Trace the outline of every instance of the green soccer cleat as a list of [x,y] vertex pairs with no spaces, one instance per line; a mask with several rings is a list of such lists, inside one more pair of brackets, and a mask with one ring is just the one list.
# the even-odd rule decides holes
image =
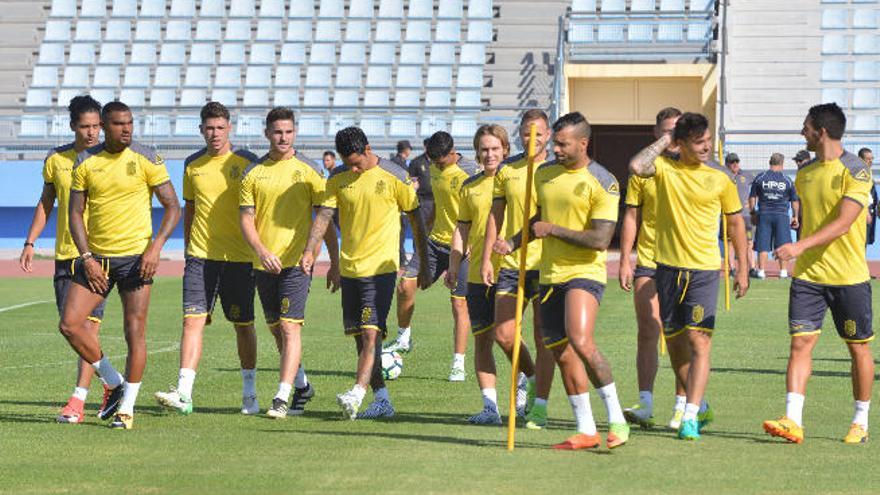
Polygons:
[[526,429],[538,430],[543,429],[547,424],[547,408],[546,404],[538,405],[539,404],[534,404],[525,417],[526,421]]
[[534,406],[535,402],[536,394],[536,383],[534,379],[531,380],[527,379],[526,382],[526,392],[527,396],[526,400],[525,409],[526,413],[528,414]]
[[698,420],[683,420],[680,427],[678,431],[678,438],[683,440],[694,441],[699,440],[701,436],[699,431]]
[[706,427],[714,421],[714,413],[707,403],[706,405],[706,410],[702,413],[698,413],[697,418],[699,431],[702,432],[705,427]]
[[630,426],[626,423],[609,423],[609,431],[606,440],[606,444],[609,449],[613,449],[617,447],[621,446],[627,442],[630,434]]
[[176,390],[172,388],[169,392],[156,392],[154,396],[158,403],[164,407],[176,411],[182,415],[187,415],[191,414],[193,410],[192,399],[180,393]]
[[656,424],[653,416],[648,409],[642,407],[640,403],[632,407],[624,409],[623,412],[624,416],[629,423],[638,425],[643,429],[652,429]]

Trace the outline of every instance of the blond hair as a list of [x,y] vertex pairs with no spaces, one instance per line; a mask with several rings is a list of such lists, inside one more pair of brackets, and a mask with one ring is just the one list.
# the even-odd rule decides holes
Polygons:
[[508,133],[504,127],[496,124],[486,124],[479,127],[474,136],[473,143],[478,163],[480,162],[480,155],[479,151],[480,147],[480,139],[484,136],[493,136],[501,141],[504,152],[504,158],[507,158],[510,152],[510,145]]

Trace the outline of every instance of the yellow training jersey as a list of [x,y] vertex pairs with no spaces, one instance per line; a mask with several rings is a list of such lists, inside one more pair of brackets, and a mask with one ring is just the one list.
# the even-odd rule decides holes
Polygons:
[[[57,202],[57,213],[55,249],[55,260],[67,260],[78,257],[79,253],[73,241],[69,228],[69,201],[72,178],[72,171],[77,155],[73,143],[53,148],[48,154],[44,161],[42,173],[44,182],[54,186]],[[86,224],[88,219],[86,210],[85,217]]]
[[103,143],[81,152],[74,167],[71,190],[86,192],[89,215],[87,225],[89,250],[95,254],[106,256],[126,256],[142,254],[152,238],[152,211],[151,194],[153,188],[170,181],[169,176],[163,160],[154,149],[133,141],[128,147],[117,153],[111,153],[106,150]]
[[[494,177],[485,177],[484,172],[480,172],[467,179],[462,185],[458,222],[470,224],[469,234],[465,242],[465,250],[470,249],[470,260],[467,281],[471,283],[483,284],[480,272],[484,243],[486,224],[491,208],[494,183]],[[492,259],[495,273],[497,273],[499,258],[493,255]]]
[[679,268],[702,270],[721,270],[721,259],[718,241],[719,220],[722,213],[727,214],[739,213],[742,209],[736,186],[729,171],[715,162],[687,165],[673,158],[661,156],[655,160],[657,201],[655,259],[657,263]]
[[462,184],[472,175],[476,172],[476,166],[471,162],[460,160],[455,164],[451,165],[442,170],[435,164],[430,164],[430,180],[435,206],[434,223],[429,237],[439,244],[450,245],[459,211],[460,192]]
[[629,179],[625,203],[630,207],[639,208],[641,220],[638,232],[637,249],[637,265],[649,268],[656,268],[655,258],[655,245],[656,235],[655,231],[656,215],[656,185],[653,177],[644,178],[632,174]]
[[[325,181],[318,169],[294,156],[285,160],[275,161],[266,155],[246,167],[240,188],[239,206],[253,206],[255,210],[255,225],[261,241],[268,250],[279,258],[283,268],[293,267],[297,265],[306,246],[312,223],[314,206],[320,205],[325,187]],[[250,258],[255,269],[264,269],[256,254],[251,252]]]
[[[840,202],[844,200],[855,201],[864,207],[870,203],[873,184],[871,169],[857,156],[845,151],[841,158],[825,161],[815,160],[799,169],[796,175],[795,186],[801,201],[802,224],[801,229],[801,238],[810,236],[836,218]],[[861,212],[847,233],[827,244],[806,250],[797,258],[793,276],[812,283],[831,285],[851,285],[865,282],[870,279],[866,258],[866,208]]]
[[[538,206],[541,210],[541,220],[565,228],[578,231],[590,230],[592,222],[598,220],[617,222],[620,193],[618,183],[614,176],[598,163],[592,162],[586,167],[573,170],[556,163],[545,164],[535,172],[535,181]],[[540,269],[540,284],[559,284],[578,278],[590,279],[604,284],[607,280],[606,265],[606,252],[574,245],[551,235],[544,238]]]
[[204,148],[186,159],[183,180],[183,197],[186,201],[194,203],[194,216],[191,224],[187,254],[195,257],[220,261],[249,262],[253,261],[253,253],[245,241],[240,230],[239,211],[240,187],[243,173],[250,163],[257,161],[256,155],[246,150],[234,150],[219,156],[210,156]]
[[[493,199],[502,199],[506,201],[505,215],[502,228],[499,237],[508,240],[522,229],[526,190],[528,159],[523,153],[510,158],[504,162],[505,166],[499,170],[495,177],[493,191]],[[535,240],[529,244],[526,266],[527,270],[537,270],[540,265],[542,240]],[[517,270],[519,266],[519,251],[515,250],[501,259],[501,268]],[[533,217],[538,207],[533,183],[530,211]],[[535,163],[536,168],[541,164]]]
[[397,271],[399,262],[400,213],[415,210],[418,206],[415,190],[405,170],[385,159],[379,159],[379,165],[360,173],[353,172],[346,167],[337,167],[331,172],[322,206],[338,209],[341,234],[340,272],[342,276],[350,278],[368,277]]

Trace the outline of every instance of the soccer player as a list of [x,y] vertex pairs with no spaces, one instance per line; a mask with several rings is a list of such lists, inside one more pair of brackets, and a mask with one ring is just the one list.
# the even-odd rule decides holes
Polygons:
[[[55,245],[55,272],[53,278],[56,304],[60,317],[63,309],[65,296],[72,279],[74,259],[79,255],[70,233],[68,219],[68,210],[73,167],[78,153],[98,144],[101,130],[101,105],[91,97],[86,95],[74,97],[68,107],[70,114],[70,127],[75,137],[74,142],[52,149],[44,160],[43,173],[44,185],[20,257],[20,266],[23,271],[29,273],[33,271],[34,243],[43,231],[57,199],[58,203],[58,214]],[[59,423],[81,423],[84,418],[84,405],[94,372],[90,365],[79,358],[77,365],[77,380],[73,393],[56,418]],[[88,318],[85,324],[88,331],[97,335],[100,328],[104,307],[103,301]]]
[[872,296],[865,250],[866,210],[873,181],[870,167],[855,155],[844,150],[840,142],[847,122],[843,112],[834,102],[810,107],[801,132],[809,150],[816,153],[816,159],[798,169],[795,184],[801,201],[803,221],[800,241],[779,246],[775,252],[777,258],[786,261],[796,258],[794,277],[790,288],[789,313],[790,353],[786,377],[786,414],[781,418],[764,422],[765,432],[799,444],[804,438],[802,415],[807,382],[811,374],[813,349],[818,341],[826,311],[830,308],[837,333],[845,342],[851,358],[852,389],[855,409],[850,428],[844,439],[845,444],[866,443],[868,435],[868,417],[875,367],[869,343],[874,337],[872,326]]
[[[449,266],[444,282],[449,289],[453,290],[458,282],[461,260],[470,255],[475,260],[482,260],[483,240],[487,218],[492,205],[492,193],[495,175],[508,155],[510,150],[508,134],[502,126],[494,125],[482,125],[477,131],[474,138],[474,148],[477,152],[477,159],[483,170],[467,179],[461,187],[460,206],[456,228],[453,234]],[[474,336],[474,366],[477,380],[483,399],[483,410],[467,419],[472,424],[502,424],[497,404],[496,370],[493,352],[494,334],[494,286],[481,283],[480,264],[475,262],[467,265],[467,291],[466,300],[471,329]]]
[[[656,187],[654,179],[630,175],[626,196],[626,209],[621,230],[619,282],[623,290],[634,293],[634,305],[638,329],[636,362],[637,378],[639,389],[639,404],[623,410],[627,420],[644,428],[652,428],[655,424],[653,416],[653,387],[658,368],[658,343],[662,331],[656,285],[654,278],[656,269],[654,259],[656,211]],[[654,129],[655,138],[672,131],[682,112],[676,108],[668,107],[658,112]],[[686,401],[684,386],[676,379],[673,414],[669,424],[670,428],[677,430],[684,412]],[[638,233],[636,267],[632,266],[630,255]],[[673,151],[663,151],[666,156],[673,157],[677,156]]]
[[[755,239],[755,247],[758,252],[758,261],[757,278],[762,279],[766,278],[765,270],[769,253],[780,246],[791,242],[791,228],[798,229],[800,203],[792,181],[782,171],[785,157],[779,153],[773,153],[769,160],[770,169],[758,175],[753,181],[748,199],[750,215],[757,217],[757,229]],[[781,278],[788,278],[787,263],[777,259]],[[789,204],[793,213],[789,216]]]
[[[452,137],[444,131],[438,131],[426,141],[426,153],[431,161],[430,172],[430,182],[435,205],[433,227],[430,232],[427,247],[427,269],[431,276],[432,283],[437,281],[450,265],[450,246],[459,211],[461,185],[476,172],[475,164],[462,158],[456,151]],[[467,287],[468,259],[461,260],[462,265],[457,271],[460,280],[450,294],[454,327],[453,331],[454,339],[453,360],[448,380],[452,382],[465,381],[465,355],[468,329],[470,325],[465,297]],[[420,259],[414,256],[407,265],[397,288],[397,314],[401,337],[387,349],[408,352],[411,348],[411,323],[414,312],[417,278],[420,271]]]
[[[310,272],[314,262],[314,253],[330,224],[334,211],[338,209],[342,241],[340,262],[344,334],[355,337],[358,359],[355,384],[350,390],[336,396],[345,418],[354,419],[390,418],[395,412],[381,373],[382,340],[387,330],[386,321],[394,293],[395,280],[399,266],[398,243],[401,211],[409,213],[418,255],[422,261],[418,285],[425,289],[430,283],[425,255],[427,242],[415,192],[406,174],[396,165],[379,157],[373,152],[363,131],[355,126],[338,131],[335,141],[336,149],[346,167],[335,169],[327,184],[323,202],[315,218],[300,264],[305,272]],[[367,384],[372,386],[374,401],[359,415],[358,410],[365,395]]]
[[[273,418],[285,418],[289,409],[288,403],[296,372],[300,365],[302,348],[301,329],[304,322],[306,302],[311,282],[312,269],[304,270],[298,265],[311,227],[313,207],[320,205],[325,185],[320,168],[309,161],[300,161],[294,148],[296,132],[294,113],[287,107],[276,107],[269,112],[266,118],[265,135],[271,147],[268,154],[250,164],[245,171],[240,190],[240,228],[245,240],[255,254],[252,258],[257,289],[263,308],[266,321],[279,344],[280,361],[278,390],[266,415]],[[334,291],[339,287],[335,231],[326,236],[331,265],[327,277],[328,288]],[[297,414],[301,414],[305,402],[315,393],[307,383],[294,399],[294,406],[299,408]],[[321,248],[312,246],[316,257]]]
[[[749,274],[753,277],[757,275],[755,268],[754,246],[753,242],[755,227],[752,217],[744,207],[747,205],[754,177],[752,173],[742,170],[740,159],[736,153],[729,153],[725,158],[725,164],[731,174],[736,185],[738,194],[740,201],[744,208],[742,214],[746,233]],[[730,270],[735,270],[736,262],[735,256],[729,256]],[[732,244],[728,235],[728,247],[734,252]],[[723,238],[723,233],[719,228],[719,239]]]
[[[541,166],[535,173],[538,212],[529,222],[535,238],[543,240],[540,270],[541,307],[544,345],[551,350],[560,368],[563,381],[577,424],[577,433],[553,448],[571,450],[599,447],[601,443],[589,402],[588,377],[606,406],[609,426],[606,444],[610,450],[627,442],[630,430],[619,403],[610,365],[598,348],[594,339],[596,318],[606,283],[606,251],[613,237],[618,216],[619,186],[613,175],[587,155],[591,130],[589,124],[582,114],[575,112],[560,117],[553,125],[553,149],[556,160]],[[511,240],[497,246],[500,254],[508,254],[521,245],[521,233],[517,233]]]
[[[728,170],[711,161],[712,139],[708,119],[700,114],[686,113],[680,117],[671,133],[666,133],[636,155],[629,163],[631,173],[644,177],[654,177],[657,193],[657,212],[665,212],[656,218],[655,273],[661,319],[672,365],[679,380],[686,385],[687,403],[678,434],[679,439],[699,440],[700,430],[713,420],[713,413],[703,399],[710,371],[711,337],[714,327],[721,263],[718,241],[718,219],[721,212],[726,216],[737,256],[736,285],[737,298],[746,295],[749,281],[746,239],[741,204],[734,181]],[[663,155],[663,151],[678,148],[679,159]]]
[[[501,258],[500,268],[496,270],[491,258],[496,242],[500,244],[522,229],[525,204],[528,157],[524,154],[509,158],[504,166],[496,175],[494,183],[492,209],[487,219],[483,254],[480,267],[482,282],[487,285],[495,285],[495,339],[506,354],[512,355],[515,327],[516,297],[519,274],[519,252],[514,252]],[[520,353],[520,369],[527,378],[520,388],[525,390],[527,397],[524,409],[527,413],[526,426],[531,429],[542,429],[547,423],[547,404],[552,383],[555,365],[552,353],[544,347],[542,333],[538,273],[541,256],[541,240],[536,240],[530,244],[526,264],[525,299],[532,302],[534,335],[536,354],[534,361],[524,341]],[[534,123],[537,127],[535,147],[535,167],[547,161],[547,144],[550,138],[549,118],[542,110],[533,109],[525,112],[521,118],[519,130],[522,143],[527,149],[530,137],[530,126]],[[536,195],[533,189],[531,211],[536,210]]]
[[323,152],[322,161],[323,166],[322,175],[325,179],[330,175],[332,171],[336,166],[336,154],[332,151],[328,150]]
[[[80,153],[74,166],[69,209],[70,232],[79,255],[73,266],[73,281],[68,290],[59,329],[74,350],[93,367],[111,390],[99,418],[106,419],[113,416],[110,428],[132,429],[134,407],[146,364],[146,322],[153,277],[159,263],[160,251],[180,219],[180,207],[162,158],[152,149],[132,141],[133,117],[128,105],[115,101],[105,104],[100,115],[106,141]],[[118,286],[124,314],[123,323],[128,352],[125,378],[118,372],[103,353],[97,334],[91,331],[86,323],[90,314],[101,304],[114,286]],[[164,210],[159,231],[152,240],[151,194],[156,195]],[[83,216],[87,205],[89,213],[87,227]]]

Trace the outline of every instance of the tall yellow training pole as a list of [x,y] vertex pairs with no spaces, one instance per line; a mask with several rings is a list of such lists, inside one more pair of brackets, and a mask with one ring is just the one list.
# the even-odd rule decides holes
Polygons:
[[[729,256],[729,248],[730,244],[729,240],[726,216],[722,210],[722,234],[724,259],[723,262],[723,270],[725,301],[725,310],[730,311],[730,303]],[[718,150],[719,162],[723,162],[723,143],[719,138],[718,145]]]
[[536,124],[532,123],[530,127],[530,136],[528,145],[527,174],[525,199],[524,203],[519,260],[518,280],[516,298],[515,329],[513,351],[511,361],[511,372],[508,427],[507,450],[512,451],[515,445],[516,418],[516,406],[517,381],[519,368],[519,358],[522,334],[522,317],[524,302],[524,290],[526,275],[526,264],[530,234],[531,207],[534,171],[536,131]]

